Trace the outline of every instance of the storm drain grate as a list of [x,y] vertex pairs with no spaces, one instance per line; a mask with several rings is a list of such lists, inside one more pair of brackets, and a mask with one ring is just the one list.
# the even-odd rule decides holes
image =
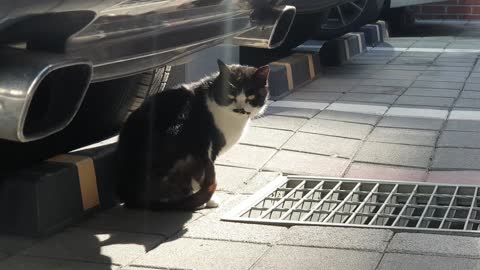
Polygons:
[[454,185],[405,182],[380,181],[313,177],[293,176],[283,177],[278,178],[226,215],[223,220],[266,224],[289,225],[330,225],[377,228],[428,230],[441,231],[460,231],[464,232],[479,231],[480,217],[480,203],[479,188],[474,186]]

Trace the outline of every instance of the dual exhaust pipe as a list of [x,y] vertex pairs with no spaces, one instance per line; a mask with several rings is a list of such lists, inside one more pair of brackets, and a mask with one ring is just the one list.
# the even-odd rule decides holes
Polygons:
[[77,112],[86,93],[92,74],[92,64],[88,61],[73,59],[67,59],[61,55],[47,53],[31,52],[22,49],[0,48],[0,139],[22,142],[27,142],[43,138],[59,131],[69,124]]

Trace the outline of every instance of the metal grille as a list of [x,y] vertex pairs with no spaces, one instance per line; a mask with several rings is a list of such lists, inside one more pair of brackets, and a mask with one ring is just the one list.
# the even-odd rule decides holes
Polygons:
[[479,188],[475,186],[441,185],[422,183],[362,180],[333,178],[290,176],[278,178],[225,216],[222,220],[285,225],[332,225],[362,227],[369,227],[445,231],[478,232],[480,221],[480,203]]

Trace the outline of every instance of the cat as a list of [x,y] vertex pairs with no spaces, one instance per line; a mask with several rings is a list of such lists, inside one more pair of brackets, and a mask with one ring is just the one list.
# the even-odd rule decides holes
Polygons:
[[218,207],[218,201],[212,196],[216,189],[216,183],[214,163],[218,156],[224,153],[239,141],[251,119],[263,113],[269,94],[268,86],[269,66],[263,66],[259,68],[239,65],[227,65],[218,59],[219,71],[196,82],[163,91],[150,97],[135,111],[129,116],[120,132],[117,154],[119,167],[119,173],[117,185],[117,195],[126,207],[152,209],[177,209],[192,210],[204,207]]

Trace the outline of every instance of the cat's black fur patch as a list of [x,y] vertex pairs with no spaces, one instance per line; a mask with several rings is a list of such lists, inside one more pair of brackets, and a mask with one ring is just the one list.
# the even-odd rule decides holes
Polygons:
[[[121,131],[118,147],[119,174],[117,189],[120,200],[130,207],[136,207],[156,209],[163,208],[184,208],[197,207],[197,201],[184,203],[185,199],[192,194],[191,178],[203,179],[202,188],[206,190],[208,185],[215,184],[215,175],[213,163],[221,150],[225,145],[225,137],[216,125],[212,114],[208,109],[207,100],[213,100],[221,106],[227,106],[233,102],[229,96],[243,89],[247,95],[255,95],[255,99],[248,101],[252,106],[259,107],[264,105],[267,97],[266,82],[268,75],[268,67],[266,75],[252,67],[238,66],[227,67],[223,63],[219,62],[220,73],[207,78],[190,86],[182,86],[164,91],[147,99],[141,107],[130,115]],[[208,200],[207,197],[195,200]]]

